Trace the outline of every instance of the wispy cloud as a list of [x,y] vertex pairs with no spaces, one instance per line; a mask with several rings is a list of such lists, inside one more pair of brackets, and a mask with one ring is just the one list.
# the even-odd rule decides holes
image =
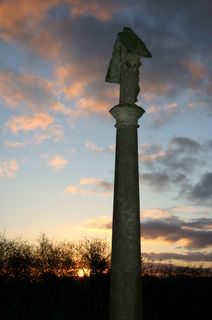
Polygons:
[[110,217],[108,216],[102,216],[95,218],[91,219],[87,219],[84,223],[85,228],[90,229],[100,230],[111,229],[112,225],[112,221]]
[[195,60],[191,58],[192,59],[189,59],[182,61],[182,64],[189,72],[190,73],[193,80],[199,80],[204,79],[207,75],[207,70],[205,65],[201,62],[197,60]]
[[50,140],[54,142],[55,143],[61,141],[64,137],[64,130],[62,125],[57,124],[53,124],[48,127],[44,129],[42,127],[41,131],[40,129],[36,130],[37,131],[32,138],[17,140],[12,139],[8,140],[8,139],[4,141],[4,143],[7,147],[16,149],[23,148],[27,146],[38,146],[44,142]]
[[30,144],[32,143],[29,140],[25,139],[23,140],[5,140],[4,143],[7,147],[16,149],[23,148],[29,145]]
[[146,209],[142,210],[142,217],[145,218],[158,219],[170,217],[170,210],[168,210],[157,208],[153,208],[149,209]]
[[92,178],[84,178],[80,179],[80,181],[78,185],[70,185],[65,188],[64,192],[67,193],[75,193],[87,195],[93,195],[106,196],[110,194],[111,194],[113,186],[112,183],[105,180],[104,179],[96,178],[90,177]]
[[158,160],[164,157],[165,155],[165,153],[161,146],[162,145],[156,144],[142,144],[140,145],[139,146],[139,160],[145,163],[151,163],[156,160]]
[[90,141],[86,141],[85,143],[85,147],[89,150],[93,152],[98,155],[102,153],[113,153],[115,150],[115,145],[110,145],[106,147],[101,147],[97,145]]
[[154,260],[161,261],[180,260],[188,262],[212,262],[212,251],[197,251],[193,252],[188,251],[182,254],[166,252],[156,253],[150,252],[152,253],[144,254],[145,255],[149,256]]
[[63,169],[69,162],[68,160],[64,158],[64,156],[57,154],[55,154],[55,155],[49,158],[50,157],[46,157],[48,158],[47,162],[48,166],[49,166],[55,170],[57,171]]
[[167,104],[163,104],[158,106],[152,105],[147,109],[147,113],[149,117],[150,125],[157,128],[162,126],[168,122],[168,121],[172,121],[176,116],[178,116],[181,111],[182,111],[179,105],[175,102],[173,103]]
[[106,101],[98,100],[97,98],[93,97],[88,97],[86,98],[82,98],[77,101],[76,105],[78,109],[82,111],[86,114],[90,113],[91,112],[100,113],[98,112],[103,113],[103,112],[107,114],[106,112],[108,111],[108,104]]
[[0,160],[0,177],[2,178],[4,177],[9,178],[14,177],[19,169],[19,166],[16,160],[17,159],[9,159],[7,160]]
[[29,131],[34,130],[39,128],[44,129],[54,122],[54,121],[53,117],[47,114],[41,113],[30,116],[25,116],[27,115],[21,116],[16,116],[12,117],[7,121],[6,126],[9,130],[15,134],[16,134],[20,131]]
[[69,100],[75,98],[81,98],[79,97],[86,93],[85,92],[87,86],[92,83],[99,79],[99,75],[95,69],[95,67],[92,73],[90,73],[90,67],[87,63],[83,62],[84,61],[78,62],[77,61],[73,64],[68,64],[62,65],[57,67],[55,71],[55,77],[58,84],[58,86],[63,93],[66,99]]
[[120,1],[116,1],[114,4],[114,1],[109,0],[108,2],[102,3],[101,3],[97,0],[90,0],[86,1],[86,2],[82,0],[77,3],[76,2],[72,0],[68,0],[67,2],[72,4],[73,5],[72,9],[72,13],[77,16],[78,15],[91,15],[101,20],[105,21],[110,20],[113,14],[114,14],[122,8],[123,10],[123,3]]
[[41,112],[50,109],[52,105],[56,102],[56,97],[53,88],[53,84],[48,80],[40,76],[34,74],[24,73],[20,73],[8,71],[0,71],[0,92],[1,98],[7,105],[11,107],[15,107],[28,108],[36,112]]

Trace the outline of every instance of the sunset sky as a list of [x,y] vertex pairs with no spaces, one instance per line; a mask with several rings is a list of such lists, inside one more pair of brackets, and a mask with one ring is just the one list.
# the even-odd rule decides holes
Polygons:
[[117,33],[125,26],[131,27],[143,40],[152,54],[152,59],[143,59],[140,71],[140,91],[138,104],[147,111],[139,121],[139,150],[142,252],[153,252],[155,258],[197,261],[212,261],[212,169],[211,165],[212,157],[212,43],[211,39],[212,21],[212,5],[210,0],[180,0],[176,1],[160,0],[106,0],[0,0],[0,196],[0,232],[11,238],[21,235],[24,240],[35,241],[43,231],[50,237],[59,240],[75,240],[93,236],[110,240],[113,196],[115,134],[114,121],[108,110],[119,102],[119,86],[104,81]]

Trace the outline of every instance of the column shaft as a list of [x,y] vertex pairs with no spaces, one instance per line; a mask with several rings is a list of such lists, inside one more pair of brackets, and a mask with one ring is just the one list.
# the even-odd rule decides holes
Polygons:
[[115,170],[114,193],[113,225],[112,240],[112,258],[111,275],[110,298],[110,320],[141,320],[141,261],[140,238],[140,220],[139,197],[139,179],[138,160],[137,123],[138,119],[144,111],[142,108],[132,110],[133,107],[119,107],[118,112],[115,106],[111,111],[112,115],[116,118],[117,122],[116,151]]

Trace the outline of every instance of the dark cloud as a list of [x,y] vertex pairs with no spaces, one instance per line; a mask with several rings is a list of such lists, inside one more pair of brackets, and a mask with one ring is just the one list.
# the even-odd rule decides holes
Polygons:
[[200,143],[190,138],[186,137],[176,137],[172,139],[171,144],[172,149],[176,150],[175,151],[175,152],[182,153],[188,153],[199,152],[200,148]]
[[171,180],[168,174],[166,173],[159,172],[156,172],[152,173],[146,173],[140,174],[140,177],[141,183],[147,183],[151,186],[157,190],[164,189],[169,189],[169,188],[171,181]]
[[142,91],[148,98],[145,103],[156,103],[158,111],[153,118],[151,113],[148,118],[153,125],[163,125],[175,115],[179,114],[181,109],[188,110],[185,105],[186,103],[180,104],[178,110],[173,115],[174,109],[161,107],[165,100],[169,104],[178,101],[179,103],[181,95],[187,94],[187,102],[194,105],[197,101],[197,108],[203,111],[211,113],[211,95],[209,91],[211,87],[211,70],[210,59],[211,45],[209,41],[212,25],[211,12],[211,6],[209,1],[197,2],[194,5],[189,2],[178,1],[174,3],[167,1],[153,1],[149,2],[145,1],[145,6],[143,3],[134,11],[134,25],[143,36],[148,40],[148,44],[153,56],[152,60],[144,63],[142,79]]
[[[139,151],[140,157],[141,167],[143,171],[140,175],[141,183],[147,183],[154,189],[157,191],[161,190],[171,190],[175,189],[178,198],[191,201],[196,204],[207,205],[211,203],[212,195],[212,172],[201,173],[208,170],[209,164],[207,161],[208,156],[211,151],[211,140],[207,141],[200,144],[199,142],[187,137],[174,137],[168,145],[166,149],[164,149],[159,145],[147,145],[141,146]],[[197,183],[193,183],[196,179]]]
[[[141,235],[145,240],[152,239],[158,239],[160,238],[170,243],[176,243],[181,240],[185,241],[184,247],[189,248],[206,248],[212,246],[212,236],[211,223],[212,219],[210,219],[209,224],[207,224],[205,220],[197,219],[192,223],[183,221],[175,217],[170,217],[170,218],[158,220],[149,219],[142,222],[141,227]],[[210,230],[205,230],[207,225]],[[198,224],[198,229],[196,228]]]
[[[80,81],[80,79],[95,75],[95,79],[86,84],[83,97],[94,97],[98,100],[107,99],[108,103],[112,103],[108,95],[104,95],[105,89],[104,77],[108,66],[117,33],[126,25],[132,27],[135,31],[145,42],[154,56],[151,60],[146,59],[141,70],[141,97],[146,99],[145,104],[150,107],[155,101],[158,108],[154,115],[148,112],[150,121],[162,125],[185,109],[186,103],[180,104],[180,96],[188,94],[188,102],[195,104],[201,109],[203,105],[206,110],[211,111],[211,96],[210,92],[212,84],[210,58],[211,53],[210,40],[212,25],[210,2],[205,0],[200,2],[191,3],[180,0],[174,3],[166,0],[158,1],[131,1],[111,0],[101,4],[95,0],[84,1],[60,0],[40,2],[27,1],[27,6],[25,5],[26,0],[16,1],[23,3],[15,17],[6,13],[14,12],[16,6],[11,2],[1,4],[1,28],[0,37],[7,41],[16,41],[29,50],[42,56],[48,61],[53,61],[52,68],[56,68],[60,65],[67,67],[68,64],[83,65],[84,76],[82,72],[78,78],[70,76],[70,82]],[[173,108],[174,102],[177,107]]]
[[153,259],[154,260],[181,260],[189,262],[203,262],[201,261],[208,262],[212,262],[212,251],[208,252],[204,252],[198,251],[200,252],[188,252],[184,254],[174,253],[160,252],[162,253],[153,253],[153,252],[146,254],[144,252],[144,256],[147,256]]
[[212,203],[212,172],[207,172],[201,176],[200,181],[193,186],[191,192],[190,190],[189,198],[196,201],[201,201],[201,203],[204,203],[204,201],[210,201],[208,202]]
[[[178,247],[181,245],[181,248],[191,249],[200,248],[198,249],[212,247],[212,218],[199,218],[191,220],[185,221],[174,216],[170,216],[166,218],[154,219],[150,218],[142,220],[141,225],[141,237],[145,240],[154,240],[161,239],[166,242],[174,244]],[[91,227],[103,229],[112,229],[112,223],[110,219],[103,219],[99,218],[92,221]]]
[[212,149],[212,140],[210,140],[212,139],[208,140],[206,145],[211,151]]
[[202,218],[200,219],[192,219],[191,221],[187,222],[186,221],[186,226],[189,227],[191,227],[197,229],[212,229],[212,218]]
[[153,187],[157,189],[163,188],[164,189],[168,189],[173,186],[184,186],[184,184],[187,184],[187,174],[193,171],[194,168],[200,163],[199,152],[201,151],[201,147],[198,142],[186,137],[176,137],[171,140],[166,150],[163,150],[161,146],[157,145],[153,147],[149,146],[144,146],[142,155],[142,145],[140,151],[140,158],[142,165],[142,169],[144,166],[149,170],[140,174],[141,181],[149,184]]

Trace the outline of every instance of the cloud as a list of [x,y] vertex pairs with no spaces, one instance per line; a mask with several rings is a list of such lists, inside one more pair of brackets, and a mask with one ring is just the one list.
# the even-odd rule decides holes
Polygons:
[[[154,208],[150,209],[143,210],[142,215],[143,217],[141,221],[141,236],[143,240],[150,240],[161,241],[170,244],[175,244],[179,248],[193,249],[197,248],[200,249],[212,247],[212,218],[199,218],[184,220],[172,215],[172,209],[165,209]],[[94,229],[103,229],[107,230],[112,228],[112,221],[110,217],[97,217],[86,222],[86,227]],[[78,192],[78,190],[72,190]]]
[[157,144],[142,144],[138,146],[139,154],[139,160],[143,162],[144,163],[151,163],[154,161],[164,157],[165,156],[165,152],[162,148],[161,145]]
[[15,140],[5,140],[4,143],[7,147],[17,149],[25,147],[30,144],[32,143],[29,140],[25,139],[23,140],[19,140],[21,141]]
[[87,114],[91,112],[100,113],[98,112],[108,114],[106,113],[108,110],[108,106],[107,102],[102,101],[94,98],[93,97],[90,97],[86,98],[82,98],[77,101],[76,105],[79,110],[85,114]]
[[62,126],[58,124],[53,124],[44,129],[42,128],[40,132],[36,132],[33,137],[29,139],[15,140],[5,140],[4,143],[7,147],[12,148],[23,148],[27,146],[37,146],[48,140],[52,141],[55,143],[62,140],[64,137],[64,131],[63,126]]
[[76,16],[74,17],[85,15],[93,16],[98,19],[105,21],[111,18],[112,15],[122,8],[123,10],[123,4],[119,1],[114,2],[110,0],[104,3],[100,3],[96,0],[87,0],[86,2],[83,0],[76,1],[74,0],[63,0],[65,1],[57,0],[34,1],[32,0],[9,0],[0,2],[0,26],[1,31],[0,35],[4,40],[8,40],[12,38],[17,38],[23,41],[28,39],[30,34],[34,36],[34,30],[43,24],[43,20],[46,18],[48,13],[57,6],[66,4],[70,11],[70,16]]
[[[46,61],[53,58],[55,70],[67,70],[71,61],[70,71],[66,71],[62,91],[66,99],[74,99],[80,95],[88,102],[92,99],[105,102],[99,97],[93,97],[92,92],[101,92],[102,96],[106,87],[102,76],[106,71],[116,34],[127,22],[144,39],[153,54],[154,59],[145,62],[141,72],[141,95],[150,103],[149,114],[158,125],[162,125],[169,121],[184,109],[189,110],[186,106],[181,106],[178,99],[187,92],[190,105],[196,101],[202,100],[202,104],[197,103],[195,108],[211,111],[210,94],[211,83],[210,76],[210,44],[204,40],[210,37],[211,19],[208,1],[197,3],[191,7],[177,4],[173,7],[168,1],[162,1],[159,6],[156,0],[151,3],[132,1],[108,1],[103,4],[96,0],[81,1],[69,0],[62,1],[58,0],[35,1],[19,0],[14,1],[8,0],[0,3],[0,37],[7,41],[14,40],[23,45],[26,49],[45,57]],[[153,112],[156,100],[159,112]],[[112,97],[108,96],[106,101],[108,106]],[[88,111],[92,112],[98,109],[93,110],[91,103]],[[198,46],[193,44],[198,42]]]
[[29,142],[29,144],[36,146],[39,145],[45,141],[50,141],[56,143],[64,139],[64,130],[63,126],[59,124],[53,123],[53,124],[49,126],[44,129],[40,130],[40,132],[36,132],[36,133]]
[[72,194],[77,193],[82,193],[83,195],[83,192],[80,192],[83,190],[80,190],[79,186],[74,185],[70,185],[66,187],[64,191],[66,193],[74,193]]
[[151,126],[156,127],[160,127],[168,122],[169,122],[177,117],[181,111],[181,110],[178,104],[174,102],[174,103],[167,104],[163,104],[158,106],[151,105],[147,110],[147,113]]
[[[64,95],[66,99],[70,99],[78,97],[84,93],[87,86],[93,82],[97,80],[99,80],[99,76],[100,76],[97,70],[97,66],[92,64],[92,61],[90,65],[85,61],[79,61],[81,62],[76,61],[75,63],[71,64],[70,63],[64,64],[61,65],[56,67],[55,72],[55,77],[58,82],[58,85],[64,94]],[[91,74],[91,68],[93,65],[93,71]]]
[[46,110],[52,108],[52,106],[56,101],[56,99],[51,82],[37,75],[32,74],[20,73],[8,71],[0,71],[0,94],[1,98],[8,106],[12,107],[16,107],[29,108],[34,111],[41,111]]
[[[210,142],[206,141],[200,143],[188,137],[179,136],[171,139],[166,148],[165,148],[158,144],[148,144],[139,146],[139,158],[142,170],[140,174],[141,183],[145,183],[158,192],[161,188],[165,191],[174,191],[179,198],[197,203],[198,201],[202,200],[201,204],[204,205],[204,199],[208,201],[211,195],[210,188],[210,173],[206,173],[201,176],[203,171],[204,173],[210,165],[207,159],[211,151]],[[199,180],[196,184],[193,182]]]
[[[209,110],[211,113],[211,100],[206,83],[211,83],[210,75],[211,73],[211,68],[209,60],[211,45],[205,41],[210,35],[210,30],[212,26],[209,1],[207,0],[201,3],[197,2],[192,8],[188,5],[182,5],[178,2],[173,6],[167,1],[164,0],[159,2],[155,1],[142,3],[133,11],[133,25],[139,29],[145,36],[148,41],[150,50],[153,54],[153,58],[150,62],[146,62],[142,70],[143,74],[142,90],[153,102],[157,102],[157,106],[163,105],[164,101],[172,103],[180,100],[180,96],[188,97],[189,102],[201,101],[204,102],[204,106],[199,103],[195,106],[206,115]],[[183,109],[189,111],[184,103]],[[142,9],[143,15],[139,15]],[[201,21],[198,25],[195,21]],[[169,24],[164,24],[165,20]]]
[[[188,171],[190,164],[190,159],[195,164],[200,152],[205,148],[205,146],[201,146],[199,142],[187,137],[178,136],[171,139],[166,150],[163,150],[162,146],[158,144],[147,144],[139,146],[139,154],[140,160],[148,165],[160,164],[164,164],[170,168],[175,169],[180,167],[184,170]],[[186,162],[189,161],[189,164]]]
[[76,2],[72,0],[73,1],[67,1],[70,2],[72,6],[71,13],[77,16],[80,15],[84,15],[88,16],[91,15],[101,20],[105,21],[110,20],[113,14],[122,9],[124,4],[120,1],[115,1],[115,2],[110,0],[107,2],[101,3],[97,0],[90,0],[86,1],[86,2],[82,0],[78,2],[78,5],[76,5]]
[[112,189],[112,185],[111,183],[107,181],[102,179],[92,178],[83,178],[81,179],[80,180],[80,185],[89,185],[89,186],[91,185],[98,186],[106,190],[111,191]]
[[57,171],[62,169],[68,164],[68,160],[63,157],[62,155],[57,154],[53,156],[48,160],[47,164],[52,168]]
[[186,227],[197,229],[210,230],[212,229],[212,218],[203,218],[199,219],[192,219],[192,220],[187,222],[186,225]]
[[49,4],[54,1],[48,0],[44,2],[40,1],[14,0],[9,0],[7,1],[2,1],[0,5],[0,27],[1,31],[0,35],[4,40],[8,40],[15,37],[19,38],[27,35],[31,31],[32,34],[32,28],[36,26],[42,18],[45,11],[49,8]]
[[193,59],[189,59],[191,60],[186,60],[182,61],[182,63],[185,67],[190,73],[193,80],[199,80],[203,79],[207,76],[207,72],[206,67],[202,64],[204,63],[196,61]]
[[178,153],[190,153],[188,152],[194,153],[199,152],[201,147],[200,143],[190,138],[186,137],[177,137],[173,138],[170,144],[170,149],[171,147],[172,153],[174,151]]
[[185,194],[188,199],[192,200],[197,203],[204,204],[208,203],[212,203],[212,172],[206,172],[200,177],[199,182],[195,183],[197,184],[191,185],[191,184],[186,187],[188,187],[187,190],[182,190]]
[[50,115],[42,113],[38,113],[32,116],[14,116],[9,119],[6,124],[6,126],[9,130],[15,134],[16,134],[20,131],[24,131],[25,132],[38,129],[44,129],[54,122],[54,119]]
[[162,253],[155,253],[153,252],[145,254],[144,252],[144,255],[149,256],[154,260],[160,261],[175,260],[182,260],[188,262],[212,262],[212,251],[206,252],[202,251],[198,252],[199,251],[195,252],[186,252],[185,254],[161,252]]
[[[176,247],[179,247],[188,249],[192,249],[192,250],[196,248],[200,249],[205,248],[212,247],[212,218],[201,218],[193,219],[186,221],[183,220],[171,215],[169,211],[165,210],[155,209],[151,209],[147,210],[144,210],[144,217],[147,217],[141,221],[141,236],[143,240],[152,240],[165,242],[169,244],[176,244]],[[112,221],[110,217],[97,217],[86,222],[87,228],[95,229],[103,229],[107,230],[112,228]]]
[[106,147],[100,147],[92,142],[90,141],[86,141],[85,143],[85,147],[89,150],[93,152],[98,155],[104,153],[113,153],[115,150],[115,145],[110,145]]
[[93,219],[89,219],[85,221],[85,227],[88,229],[93,229],[97,230],[97,229],[101,230],[110,229],[112,228],[112,222],[110,217],[108,216],[101,216]]
[[[32,52],[38,54],[36,55],[40,56],[46,60],[51,60],[53,61],[57,59],[60,55],[61,50],[62,46],[60,39],[55,39],[55,37],[51,30],[46,28],[41,29],[36,35],[30,34],[31,37],[29,38],[27,46],[31,49]],[[22,42],[26,42],[23,36],[22,41]]]
[[7,160],[0,160],[0,177],[3,178],[5,177],[8,178],[14,177],[19,169],[18,163],[17,163],[16,159],[9,159]]
[[76,193],[86,195],[93,195],[106,196],[110,194],[111,194],[113,188],[113,184],[103,179],[97,178],[83,178],[81,179],[80,180],[79,185],[70,185],[65,188],[64,192],[67,193]]
[[[63,87],[63,83],[58,81],[61,79],[52,79],[52,81],[48,80],[43,77],[34,74],[20,73],[8,71],[0,71],[0,98],[8,107],[17,108],[29,112],[29,110],[38,113],[43,113],[49,111],[63,114],[67,119],[73,119],[88,112],[83,111],[86,107],[79,98],[79,106],[72,102],[71,105],[76,107],[74,108],[67,107],[60,102],[62,93],[64,91],[69,90],[69,95],[66,94],[65,97],[70,99],[70,90],[75,90],[77,85],[74,81],[71,88]],[[89,110],[89,104],[88,107]]]
[[141,183],[147,183],[155,189],[158,190],[165,189],[169,189],[170,187],[171,179],[169,175],[167,173],[163,172],[155,172],[153,173],[144,173],[140,174],[140,177]]
[[145,218],[158,219],[170,217],[170,212],[168,210],[157,208],[153,208],[149,209],[143,209],[142,212],[142,217]]
[[153,219],[149,219],[142,222],[141,227],[141,235],[144,240],[160,240],[164,241],[168,243],[174,243],[179,246],[187,248],[206,248],[212,246],[212,231],[211,226],[212,218],[207,221],[201,219],[195,219],[195,221],[187,222],[183,221],[178,218],[174,217],[170,217],[168,218],[159,220]]
[[[96,0],[90,0],[86,1],[82,0],[47,0],[43,1],[23,0],[9,0],[0,2],[0,39],[7,41],[15,41],[26,47],[28,50],[40,55],[46,59],[52,59],[54,60],[64,56],[64,47],[67,47],[66,39],[63,36],[63,28],[69,30],[69,34],[76,29],[72,26],[71,28],[66,24],[73,21],[74,27],[81,18],[89,18],[100,23],[106,24],[116,12],[123,9],[124,6],[121,0],[115,1],[110,0],[105,3],[100,3]],[[86,42],[86,37],[83,41]],[[71,41],[73,46],[75,44]]]

